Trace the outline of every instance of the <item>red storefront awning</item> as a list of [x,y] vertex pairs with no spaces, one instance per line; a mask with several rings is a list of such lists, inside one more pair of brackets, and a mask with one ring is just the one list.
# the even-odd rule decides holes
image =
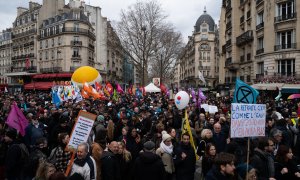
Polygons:
[[32,89],[41,90],[48,90],[52,88],[53,84],[53,82],[34,82],[32,83],[26,84],[24,85],[24,89],[28,90]]
[[55,73],[53,74],[38,74],[33,76],[33,79],[37,79],[48,78],[68,78],[72,76],[72,73]]

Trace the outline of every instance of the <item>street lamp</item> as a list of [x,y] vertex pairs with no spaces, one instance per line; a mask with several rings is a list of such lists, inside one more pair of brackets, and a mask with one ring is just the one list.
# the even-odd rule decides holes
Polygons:
[[145,48],[146,34],[146,26],[144,26],[140,29],[142,30],[144,34],[143,45],[143,52],[142,67],[142,86],[144,86],[144,70],[145,66],[144,68],[145,60]]

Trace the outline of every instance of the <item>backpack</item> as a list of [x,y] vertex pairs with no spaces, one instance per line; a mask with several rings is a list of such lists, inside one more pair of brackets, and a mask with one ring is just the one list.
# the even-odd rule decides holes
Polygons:
[[57,163],[56,162],[56,157],[57,159],[56,154],[56,153],[59,148],[57,147],[53,149],[52,149],[49,158],[48,156],[48,161],[53,164]]

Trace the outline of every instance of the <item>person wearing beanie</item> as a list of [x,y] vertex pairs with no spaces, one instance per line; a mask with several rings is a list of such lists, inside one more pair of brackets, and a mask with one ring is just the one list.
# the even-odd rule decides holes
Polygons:
[[67,133],[69,135],[71,134],[71,130],[72,130],[70,126],[70,116],[60,115],[59,119],[59,123],[52,129],[52,132],[49,132],[51,136],[50,137],[51,144],[52,146],[51,148],[57,147],[59,144],[58,139],[58,135],[63,133]]
[[151,141],[147,141],[143,146],[143,152],[141,152],[135,161],[133,168],[133,180],[164,180],[165,178],[165,171],[164,164],[159,156],[160,155],[155,154],[155,143]]
[[173,151],[172,138],[166,131],[162,131],[162,140],[160,144],[160,147],[156,150],[156,154],[160,156],[164,164],[165,169],[166,173],[166,180],[172,180],[173,176],[174,171],[175,173],[175,168],[172,155],[173,155]]

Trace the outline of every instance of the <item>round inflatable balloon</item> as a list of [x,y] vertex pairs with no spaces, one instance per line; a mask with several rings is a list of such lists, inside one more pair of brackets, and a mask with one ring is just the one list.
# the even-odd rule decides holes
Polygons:
[[189,97],[188,93],[184,91],[182,91],[178,92],[175,96],[175,104],[178,109],[181,110],[183,109],[188,105],[190,97]]
[[71,81],[79,87],[82,87],[85,82],[89,84],[90,85],[95,84],[95,82],[101,82],[102,80],[101,76],[98,71],[94,68],[89,66],[83,66],[77,69],[76,69],[72,76]]

